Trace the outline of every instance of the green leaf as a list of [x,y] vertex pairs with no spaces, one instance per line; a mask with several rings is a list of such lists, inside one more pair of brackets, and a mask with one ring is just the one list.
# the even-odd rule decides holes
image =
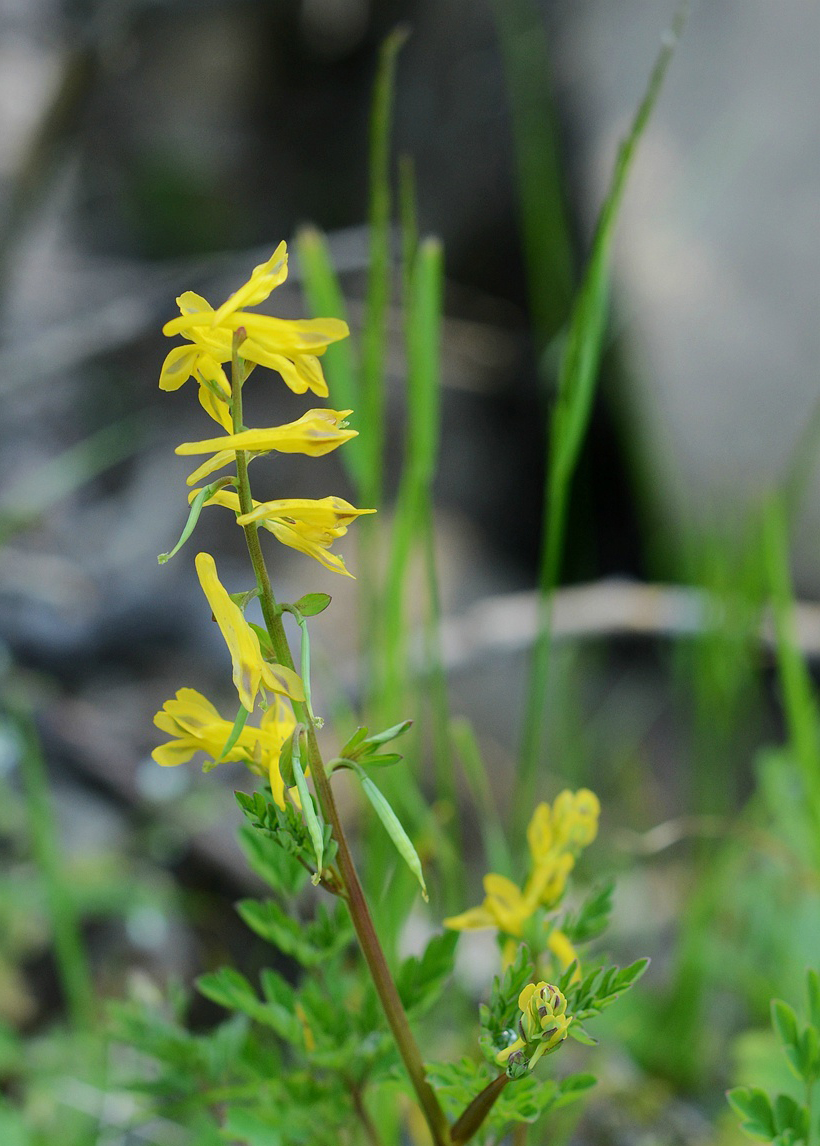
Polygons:
[[[271,838],[286,852],[303,863],[312,866],[315,858],[313,843],[304,820],[299,811],[289,802],[283,809],[259,791],[250,796],[242,793],[235,793],[237,801],[253,827]],[[333,840],[331,825],[323,824],[323,849],[325,864],[331,864],[337,851],[337,843]]]
[[360,759],[360,762],[363,767],[388,767],[400,762],[405,758],[401,754],[393,753],[391,754],[380,754],[369,756],[365,756]]
[[774,1107],[774,1122],[779,1135],[791,1129],[797,1139],[807,1139],[809,1127],[809,1111],[804,1105],[797,1102],[792,1096],[785,1094],[780,1094],[775,1098]]
[[567,972],[559,980],[559,988],[566,994],[568,1005],[568,1012],[582,1021],[599,1013],[612,1004],[642,976],[651,961],[645,957],[622,969],[615,966],[593,969],[578,983],[567,982]]
[[261,901],[247,899],[237,903],[237,911],[246,924],[266,941],[271,943],[306,967],[312,967],[323,963],[350,943],[350,928],[346,925],[345,912],[338,912],[332,917],[322,908],[317,915],[317,920],[307,925],[289,916],[274,900]]
[[284,1140],[280,1131],[272,1127],[265,1121],[252,1112],[242,1107],[234,1106],[228,1109],[224,1125],[224,1133],[231,1142],[244,1146],[281,1146]]
[[289,898],[295,896],[308,878],[308,873],[302,865],[282,848],[278,841],[248,825],[243,825],[239,832],[239,842],[246,859],[253,871],[273,889]]
[[726,1096],[729,1104],[742,1121],[741,1127],[748,1136],[764,1140],[772,1140],[777,1133],[772,1107],[768,1096],[760,1088],[738,1087],[727,1092]]
[[567,936],[571,943],[577,944],[589,941],[603,933],[607,928],[612,908],[612,898],[614,890],[614,881],[610,880],[589,894],[577,912],[567,915],[561,924],[561,929]]
[[808,1082],[816,1079],[820,1070],[820,1038],[817,1029],[810,1024],[805,1027],[800,1037],[797,1052],[797,1058],[801,1077]]
[[332,599],[330,595],[325,593],[316,592],[307,594],[302,597],[295,603],[294,607],[305,617],[310,617],[318,615],[326,609],[330,604]]
[[368,752],[389,742],[399,737],[408,731],[413,724],[413,720],[405,720],[381,732],[367,736],[362,742]]
[[289,916],[274,900],[261,901],[246,899],[237,903],[236,908],[241,918],[256,934],[305,966],[313,966],[322,960],[323,954],[315,949],[306,938],[302,924]]
[[581,1023],[576,1020],[571,1023],[568,1030],[569,1036],[583,1045],[590,1046],[596,1046],[599,1042],[588,1033]]
[[340,750],[338,755],[341,757],[351,758],[357,747],[363,742],[367,735],[368,728],[360,725]]
[[589,1090],[597,1084],[597,1080],[595,1076],[589,1073],[578,1073],[566,1077],[559,1082],[557,1096],[553,1104],[555,1109],[572,1103],[583,1097]]
[[531,980],[534,969],[527,948],[522,944],[519,948],[515,958],[500,977],[494,979],[488,1004],[479,1007],[481,1030],[479,1042],[486,1059],[495,1066],[496,1055],[514,1040],[519,1017],[518,998],[524,986]]
[[239,972],[232,968],[223,968],[218,971],[202,975],[196,981],[197,989],[210,1000],[230,1010],[238,1010],[251,1014],[259,1005],[259,1001],[253,988],[247,979]]
[[425,1012],[437,1001],[453,969],[458,933],[454,931],[446,931],[442,934],[433,936],[421,957],[411,956],[402,963],[398,973],[396,982],[403,1004],[408,1011]]
[[800,1040],[796,1013],[792,1007],[782,1000],[775,999],[771,1000],[771,1015],[773,1028],[778,1035],[785,1050],[787,1059],[795,1075],[799,1078],[804,1079],[802,1067]]

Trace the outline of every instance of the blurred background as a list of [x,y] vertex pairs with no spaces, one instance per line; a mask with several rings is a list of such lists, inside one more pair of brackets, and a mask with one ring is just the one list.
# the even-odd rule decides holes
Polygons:
[[[101,992],[148,991],[247,953],[247,933],[229,905],[253,884],[236,843],[231,788],[252,783],[235,764],[206,779],[194,769],[158,770],[152,714],[183,684],[226,701],[224,647],[204,611],[189,548],[160,568],[185,521],[185,464],[173,446],[210,433],[191,394],[156,389],[177,293],[193,288],[218,305],[284,237],[292,247],[291,273],[270,304],[285,318],[310,313],[295,236],[308,223],[325,232],[355,339],[361,337],[368,293],[371,111],[380,46],[398,24],[410,33],[396,60],[389,172],[394,193],[400,156],[413,160],[419,233],[439,236],[446,260],[434,520],[449,710],[472,721],[503,814],[521,733],[536,614],[550,420],[567,326],[618,152],[675,12],[674,3],[600,0],[247,0],[0,0],[0,451],[0,628],[8,715],[0,731],[0,1067],[13,1095],[29,1085],[44,1105],[79,1110],[92,1099],[43,1046],[65,1011],[23,772],[27,752],[46,762],[60,845]],[[615,956],[653,955],[652,971],[613,1026],[605,1086],[582,1124],[599,1141],[699,1141],[733,1132],[719,1121],[723,1088],[771,1068],[766,1016],[771,993],[798,1002],[803,968],[820,947],[817,850],[798,825],[802,788],[820,767],[811,669],[820,651],[820,480],[816,466],[820,219],[820,7],[805,0],[696,2],[629,175],[611,256],[612,291],[600,375],[567,503],[535,796],[550,799],[563,786],[591,786],[603,801],[602,839],[590,870],[620,873]],[[315,589],[332,593],[334,606],[315,623],[317,695],[329,711],[364,705],[356,586],[286,549],[271,558],[284,600]],[[386,348],[386,463],[375,561],[386,565],[407,420],[398,235],[394,238]],[[286,496],[355,496],[354,483],[337,458],[288,460]],[[246,576],[230,518],[211,509],[199,521],[196,546],[218,554],[227,579]],[[266,426],[298,416],[305,407],[275,382],[257,387],[254,422]],[[461,778],[440,816],[467,827],[476,817]],[[493,952],[467,947],[462,971],[480,995]],[[484,857],[467,849],[466,908],[478,893]],[[433,800],[429,745],[420,739],[413,765]],[[422,621],[410,610],[405,618],[412,662]],[[207,1027],[217,1012],[199,1000],[194,1019]],[[339,548],[360,573],[354,535]]]

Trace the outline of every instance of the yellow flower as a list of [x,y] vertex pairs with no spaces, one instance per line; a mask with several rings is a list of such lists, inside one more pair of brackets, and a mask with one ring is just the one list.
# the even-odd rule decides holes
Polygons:
[[270,259],[256,267],[247,282],[216,310],[201,296],[189,290],[177,298],[180,316],[165,324],[163,331],[168,337],[180,334],[194,345],[190,347],[176,347],[167,356],[161,372],[160,385],[162,389],[176,389],[192,376],[197,376],[198,355],[208,355],[219,364],[231,361],[234,331],[244,328],[247,336],[240,345],[240,355],[248,362],[277,370],[294,393],[303,393],[308,389],[325,398],[328,392],[319,359],[329,344],[347,336],[349,331],[345,322],[333,318],[298,320],[287,320],[240,309],[262,303],[287,277],[287,251],[285,242],[280,244]]
[[557,846],[567,849],[576,855],[596,838],[600,811],[600,804],[596,795],[588,789],[581,789],[574,793],[564,789],[553,803],[553,823]]
[[[184,688],[177,691],[175,698],[168,700],[154,718],[154,724],[173,738],[165,744],[157,746],[152,753],[154,760],[163,767],[174,766],[188,762],[196,753],[202,752],[215,761],[219,759],[233,727],[202,694],[193,689]],[[294,730],[296,720],[288,705],[278,696],[262,716],[258,729],[245,725],[233,747],[226,754],[223,762],[243,762],[254,772],[269,775],[273,796],[280,808],[285,806],[284,783],[279,772],[278,762],[282,745]],[[291,795],[298,803],[298,792]]]
[[[531,860],[530,874],[523,889],[506,877],[492,873],[483,878],[485,897],[482,904],[459,915],[443,920],[446,927],[457,930],[496,929],[509,938],[502,948],[504,964],[509,964],[514,957],[517,940],[524,937],[527,923],[538,909],[554,907],[564,894],[568,877],[574,866],[577,854],[595,838],[600,805],[595,794],[585,788],[575,793],[566,790],[559,794],[552,806],[542,802],[535,810],[527,830],[527,837]],[[547,936],[546,947],[555,957],[564,969],[578,959],[575,950],[566,933],[554,927]]]
[[542,981],[536,984],[528,983],[519,994],[518,1006],[522,1013],[519,1022],[520,1037],[496,1055],[496,1062],[500,1065],[506,1065],[513,1056],[524,1058],[531,1071],[541,1056],[553,1052],[566,1038],[573,1018],[566,1015],[567,1001],[562,992],[551,984]]
[[[348,525],[360,515],[376,511],[357,509],[343,499],[333,496],[320,499],[284,499],[262,503],[254,501],[251,513],[242,516],[237,493],[223,489],[215,492],[205,505],[221,505],[235,512],[239,524],[244,525],[256,521],[272,533],[283,543],[317,560],[331,571],[350,576],[341,557],[328,551],[330,544],[346,533]],[[193,501],[200,491],[195,489],[189,493],[189,502]]]
[[190,455],[239,450],[259,452],[277,451],[287,453],[300,453],[315,457],[324,455],[356,436],[358,432],[347,428],[345,420],[352,410],[338,411],[327,409],[312,409],[296,421],[280,426],[257,429],[248,429],[236,434],[190,443],[184,443],[177,447],[175,453],[182,455]]
[[284,666],[268,664],[262,656],[258,637],[219,580],[213,558],[208,553],[199,553],[195,560],[199,580],[230,653],[233,666],[233,678],[241,703],[251,713],[261,685],[276,693],[282,693],[298,701],[304,700],[305,696],[301,680],[292,670]]

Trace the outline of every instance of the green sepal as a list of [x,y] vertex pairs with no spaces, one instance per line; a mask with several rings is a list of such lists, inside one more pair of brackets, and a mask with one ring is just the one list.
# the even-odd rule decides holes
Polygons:
[[196,496],[190,506],[188,518],[178,541],[171,551],[158,555],[158,564],[162,565],[168,562],[182,547],[192,534],[202,509],[206,501],[220,489],[235,482],[235,477],[223,477],[203,488]]
[[330,595],[325,593],[317,592],[306,594],[294,603],[294,608],[298,610],[301,615],[305,617],[310,617],[318,615],[324,611],[330,604],[332,599]]

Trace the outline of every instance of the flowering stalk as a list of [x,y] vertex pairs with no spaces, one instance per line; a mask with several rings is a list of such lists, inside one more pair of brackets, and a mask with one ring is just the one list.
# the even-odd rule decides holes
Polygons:
[[[385,1014],[436,1145],[449,1146],[450,1128],[435,1092],[427,1080],[425,1067],[375,929],[346,838],[315,733],[315,726],[304,703],[293,700],[292,704],[296,717],[306,727],[309,764],[322,814],[331,825],[338,848],[337,857],[342,883],[343,892],[359,943]],[[263,618],[278,662],[290,669],[294,666],[279,607],[275,598],[259,540],[256,520],[242,525],[256,579]],[[242,433],[242,387],[247,369],[239,356],[238,348],[245,336],[244,330],[238,329],[233,341],[231,389],[233,434]],[[243,515],[252,513],[253,503],[249,481],[247,451],[236,450],[238,499]]]

